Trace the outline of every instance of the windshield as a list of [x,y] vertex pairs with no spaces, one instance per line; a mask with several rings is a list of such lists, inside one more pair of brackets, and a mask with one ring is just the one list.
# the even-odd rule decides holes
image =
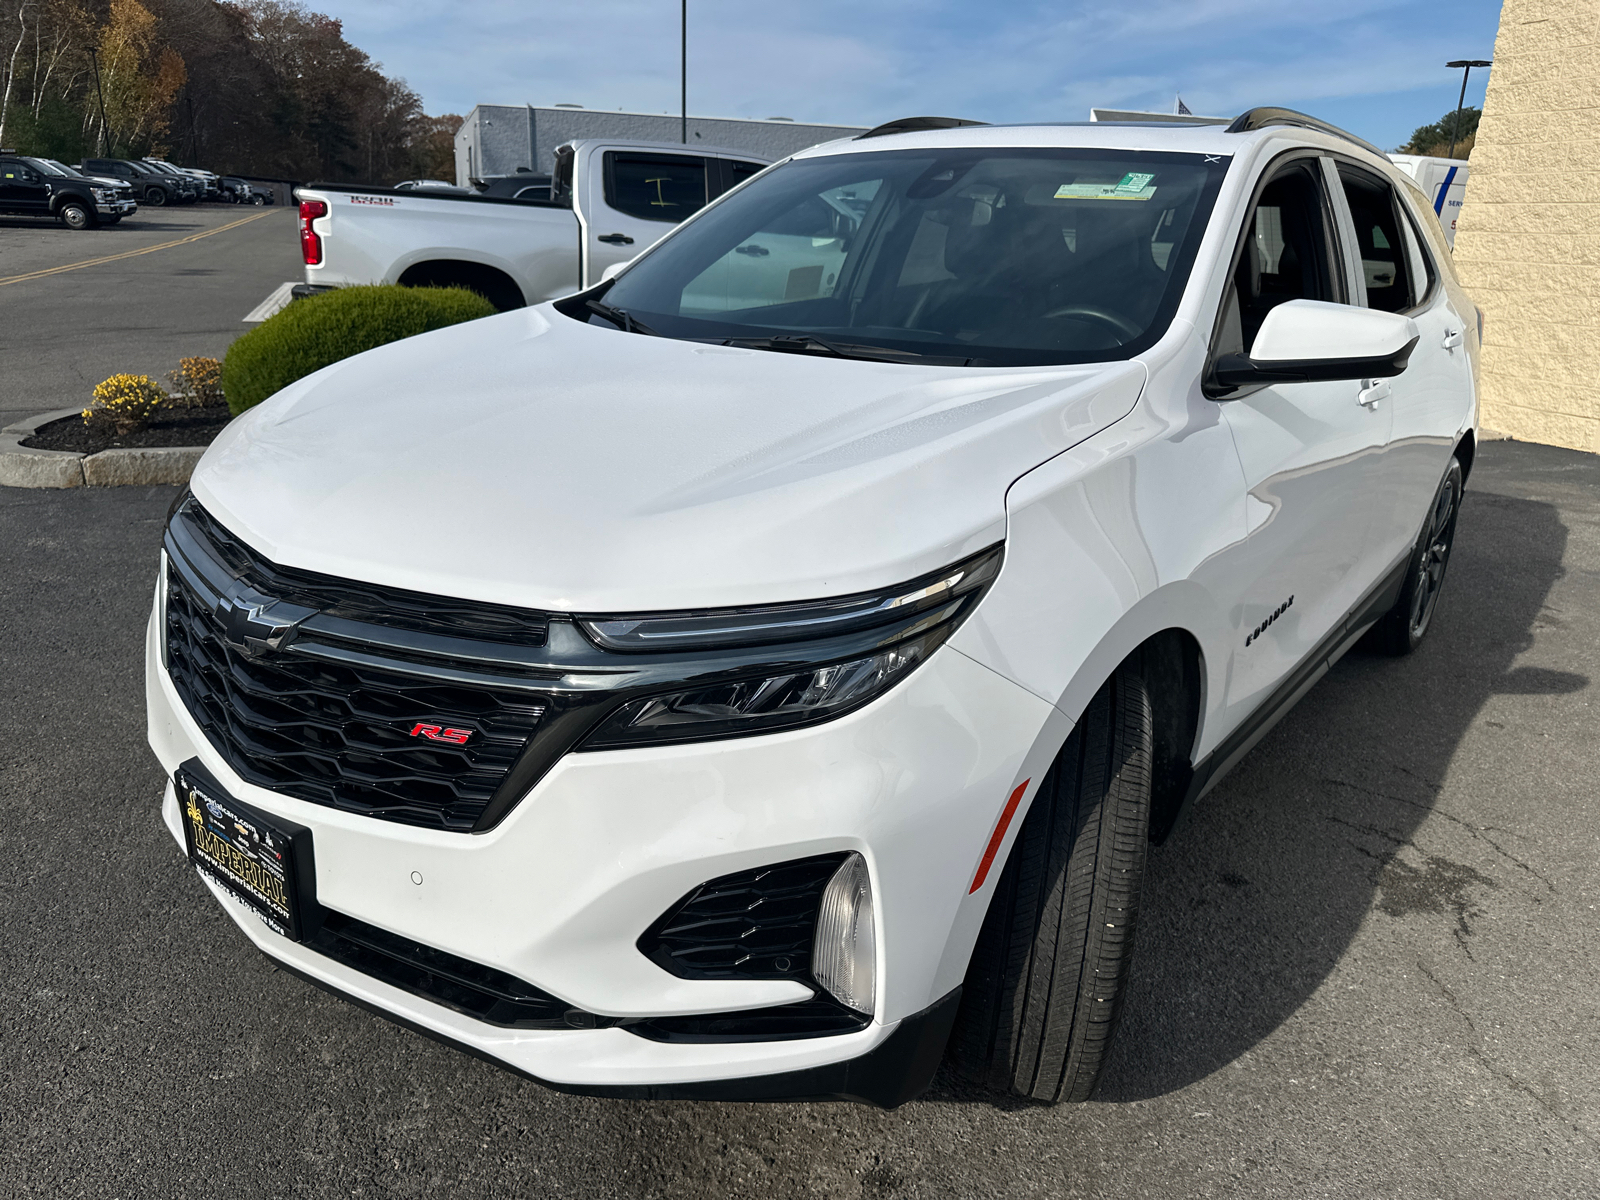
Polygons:
[[53,160],[31,157],[27,157],[23,160],[28,162],[46,174],[57,176],[71,177],[77,175]]
[[922,356],[982,366],[1100,361],[1134,355],[1158,340],[1174,312],[1228,160],[1224,157],[1132,151],[985,148],[867,153],[797,160],[766,173],[682,227],[605,291],[602,302],[652,333],[697,340],[778,339],[769,348],[794,349],[806,337],[848,350],[887,349],[897,358]]

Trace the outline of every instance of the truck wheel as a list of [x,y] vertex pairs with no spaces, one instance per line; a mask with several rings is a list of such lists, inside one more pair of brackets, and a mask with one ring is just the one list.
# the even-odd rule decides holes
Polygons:
[[1441,591],[1452,547],[1463,487],[1463,472],[1458,460],[1452,457],[1435,497],[1407,568],[1405,583],[1395,606],[1374,625],[1369,640],[1376,650],[1398,656],[1409,654],[1418,646],[1427,632]]
[[152,207],[162,207],[166,205],[167,199],[165,191],[160,188],[151,188],[146,191],[144,198],[145,203]]
[[1144,679],[1136,664],[1125,663],[1094,697],[1043,780],[996,887],[968,971],[949,1050],[956,1066],[964,1075],[994,1089],[1049,1102],[1088,1100],[1097,1085],[1120,1013],[1131,961],[1148,839],[1151,785],[1152,711]]
[[82,230],[90,228],[95,224],[94,214],[81,202],[69,199],[60,206],[57,213],[58,218],[69,228],[75,230]]

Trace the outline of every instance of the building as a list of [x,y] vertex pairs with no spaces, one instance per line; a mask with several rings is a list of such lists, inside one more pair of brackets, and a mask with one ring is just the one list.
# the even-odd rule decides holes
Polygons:
[[[679,143],[682,129],[680,116],[587,109],[572,105],[540,106],[478,105],[469,113],[455,137],[456,183],[466,185],[470,179],[513,174],[520,168],[546,174],[552,171],[554,148],[568,141],[580,138],[613,138]],[[756,119],[688,117],[687,143],[736,149],[774,160],[819,143],[858,134],[867,127],[802,124],[783,118]]]
[[1484,427],[1518,438],[1600,453],[1600,196],[1594,163],[1596,106],[1600,104],[1600,0],[1504,0],[1484,110],[1471,158],[1470,202],[1461,208],[1454,257],[1463,281],[1485,313],[1481,417]]

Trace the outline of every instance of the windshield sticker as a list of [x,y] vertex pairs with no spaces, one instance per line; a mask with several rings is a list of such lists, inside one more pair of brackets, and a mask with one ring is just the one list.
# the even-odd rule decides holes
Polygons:
[[1125,174],[1118,183],[1074,183],[1061,185],[1054,194],[1055,199],[1128,200],[1144,201],[1153,197],[1157,189],[1152,184],[1154,173],[1130,173]]

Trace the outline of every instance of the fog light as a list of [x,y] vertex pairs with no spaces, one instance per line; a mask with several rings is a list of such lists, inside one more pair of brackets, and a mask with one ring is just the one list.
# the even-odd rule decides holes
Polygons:
[[865,1014],[873,1014],[875,1002],[875,938],[872,893],[866,862],[860,853],[852,853],[832,876],[821,897],[813,944],[812,972],[817,982],[845,1006]]

